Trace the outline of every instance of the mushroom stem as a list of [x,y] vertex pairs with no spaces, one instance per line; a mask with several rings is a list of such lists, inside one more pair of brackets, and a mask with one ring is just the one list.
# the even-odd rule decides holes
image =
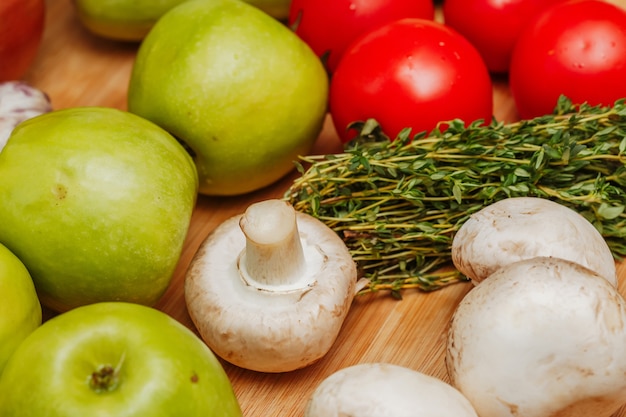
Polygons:
[[301,288],[307,287],[311,283],[306,281],[306,265],[304,252],[297,226],[295,211],[291,205],[281,200],[271,199],[250,205],[241,218],[239,224],[246,238],[246,246],[239,258],[239,269],[243,279],[250,285],[260,289],[282,287],[286,289]]

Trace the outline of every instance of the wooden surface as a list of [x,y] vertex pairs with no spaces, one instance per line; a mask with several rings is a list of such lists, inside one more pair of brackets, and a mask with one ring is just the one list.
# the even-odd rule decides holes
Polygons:
[[[226,363],[224,365],[246,417],[269,416],[301,416],[308,397],[321,380],[342,367],[365,362],[388,362],[412,368],[448,381],[444,363],[445,335],[448,322],[456,305],[470,288],[470,284],[459,284],[432,293],[406,292],[402,301],[395,301],[386,295],[364,296],[356,299],[334,347],[321,361],[305,369],[285,374],[263,374],[240,369]],[[32,84],[48,93],[56,109],[79,106],[105,106],[125,110],[127,85],[137,45],[118,43],[97,38],[85,31],[77,20],[70,0],[47,0],[47,25],[38,57],[25,79]],[[232,215],[242,212],[250,203],[268,198],[281,196],[294,177],[290,177],[265,190],[239,197],[219,198],[200,197],[181,259],[171,286],[158,305],[160,309],[193,329],[184,301],[183,284],[185,269],[200,243],[221,222]],[[512,121],[517,117],[504,80],[494,80],[494,114],[499,120]],[[341,147],[330,124],[328,122],[314,149],[314,153],[340,152]],[[622,294],[626,293],[626,278],[619,282]],[[626,417],[626,406],[613,416]],[[620,276],[626,274],[622,265],[617,265]]]

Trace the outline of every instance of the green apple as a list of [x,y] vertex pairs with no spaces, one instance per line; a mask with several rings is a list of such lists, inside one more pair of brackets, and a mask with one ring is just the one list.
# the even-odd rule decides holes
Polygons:
[[73,0],[79,19],[88,30],[97,35],[106,38],[124,41],[141,41],[160,17],[169,10],[186,0]]
[[8,362],[0,378],[0,416],[5,417],[174,417],[238,417],[242,415],[230,382],[221,364],[210,350],[192,331],[161,311],[137,304],[121,302],[103,302],[77,308],[48,320],[26,338]]
[[42,310],[29,272],[20,260],[4,246],[0,244],[0,375],[6,362],[20,343],[34,330],[40,326],[42,321]]
[[[73,0],[79,19],[88,30],[96,35],[106,38],[123,41],[141,41],[160,17],[172,8],[187,0]],[[244,0],[275,18],[283,21],[288,18],[290,0]]]
[[61,311],[93,302],[115,300],[130,301],[148,305],[154,304],[169,285],[185,240],[197,196],[197,174],[190,156],[172,136],[154,124],[131,113],[109,108],[84,107],[59,110],[38,116],[21,123],[12,133],[0,157],[0,241],[22,261],[30,272],[42,304],[54,310]]
[[199,192],[208,195],[234,195],[247,193],[270,185],[293,170],[298,156],[308,153],[322,130],[327,107],[328,77],[321,61],[303,41],[283,24],[251,5],[238,0],[190,0],[174,8],[160,19],[142,43],[132,70],[128,94],[128,107],[130,111],[156,123],[171,133],[189,147],[197,167],[200,181]]

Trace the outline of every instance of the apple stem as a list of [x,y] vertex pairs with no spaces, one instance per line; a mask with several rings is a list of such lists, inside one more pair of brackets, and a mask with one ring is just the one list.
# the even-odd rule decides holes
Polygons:
[[101,393],[114,391],[119,386],[119,374],[121,366],[124,361],[125,355],[122,355],[118,364],[114,367],[108,364],[100,366],[100,368],[92,373],[89,380],[90,388],[97,393]]
[[97,370],[92,373],[90,380],[90,385],[91,389],[98,393],[107,392],[114,390],[118,384],[118,380],[117,375],[114,368],[110,365],[104,365]]

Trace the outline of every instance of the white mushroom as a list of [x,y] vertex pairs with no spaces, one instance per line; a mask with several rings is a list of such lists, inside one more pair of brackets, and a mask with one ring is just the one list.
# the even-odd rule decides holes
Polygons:
[[52,110],[51,102],[46,94],[38,89],[22,81],[7,81],[0,83],[0,151],[4,147],[14,128],[23,121],[41,114]]
[[480,417],[610,417],[626,400],[626,303],[616,288],[596,273],[576,263],[557,258],[537,257],[504,266],[468,292],[455,311],[448,334],[446,361],[451,383],[469,399]]
[[250,205],[243,215],[234,216],[217,227],[202,244],[191,263],[185,281],[185,297],[189,313],[202,338],[217,355],[240,367],[263,372],[282,372],[294,370],[311,364],[325,355],[334,343],[356,292],[356,266],[346,246],[338,235],[316,218],[294,210],[292,206],[282,200],[268,200]]
[[437,378],[402,366],[383,363],[366,363],[351,366],[335,372],[322,381],[310,397],[304,416],[307,417],[478,417],[470,403],[457,389]]
[[516,197],[502,200],[487,206],[471,216],[460,228],[453,239],[451,251],[453,263],[458,270],[477,284],[499,268],[514,262],[539,256],[551,256],[576,262],[595,271],[616,286],[617,282],[615,262],[610,249],[600,232],[586,219],[579,213],[563,205],[546,199],[534,197]]

